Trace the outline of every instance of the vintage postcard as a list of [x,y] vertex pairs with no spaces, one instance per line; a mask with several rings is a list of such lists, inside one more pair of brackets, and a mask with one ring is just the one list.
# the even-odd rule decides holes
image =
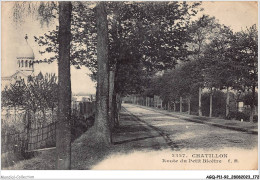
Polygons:
[[[3,1],[1,5],[1,22],[2,28],[1,41],[1,166],[3,179],[8,179],[14,170],[258,170],[258,1],[110,1]],[[206,179],[260,179],[256,171],[251,171],[251,174],[224,173],[220,175],[213,172],[199,177]],[[21,172],[15,178],[47,178],[47,174],[33,176],[29,174],[25,175]],[[80,178],[77,174],[72,177],[65,172],[58,178]]]

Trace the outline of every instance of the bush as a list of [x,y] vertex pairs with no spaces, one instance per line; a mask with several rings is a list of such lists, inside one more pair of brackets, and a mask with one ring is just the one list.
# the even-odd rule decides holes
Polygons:
[[91,127],[94,125],[95,115],[96,114],[94,114],[89,117],[85,118],[84,116],[73,113],[72,116],[72,125],[71,129],[72,137],[72,141],[73,141],[85,132]]
[[235,112],[230,112],[226,118],[226,119],[231,120],[232,119],[236,119],[237,117],[237,113]]
[[253,118],[253,122],[257,123],[258,121],[258,115],[254,115]]
[[197,112],[191,111],[191,115],[194,115],[199,116],[198,110]]
[[242,118],[244,122],[245,121],[249,121],[250,116],[247,114],[243,112],[230,112],[228,116],[227,115],[227,119],[231,120],[229,119],[235,119],[240,121]]
[[134,102],[127,100],[123,102],[126,103],[132,104]]
[[225,117],[225,115],[223,109],[224,108],[220,109],[222,108],[217,108],[213,110],[212,115],[214,117],[226,118]]
[[244,119],[242,120],[246,121],[249,121],[249,115],[246,114],[242,112],[238,112],[236,118],[238,120]]
[[[221,91],[215,91],[213,95],[212,114],[213,117],[225,117],[225,112],[226,100],[225,93]],[[209,116],[210,106],[210,94],[207,92],[202,94],[202,114],[205,116]]]

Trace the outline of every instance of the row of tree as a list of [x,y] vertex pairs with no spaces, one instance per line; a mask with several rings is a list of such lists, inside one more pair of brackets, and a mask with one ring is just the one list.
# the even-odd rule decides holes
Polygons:
[[212,98],[215,91],[226,89],[226,117],[229,117],[230,111],[230,91],[237,93],[251,93],[251,99],[249,104],[251,108],[250,119],[252,123],[255,110],[256,95],[256,91],[258,79],[257,62],[258,58],[257,49],[257,40],[258,38],[256,25],[250,27],[244,31],[233,33],[228,27],[221,25],[213,18],[206,16],[204,16],[198,20],[193,22],[190,28],[191,41],[187,44],[190,51],[190,53],[187,58],[187,62],[180,63],[175,69],[164,72],[162,76],[154,76],[151,81],[152,86],[146,90],[145,94],[152,95],[160,95],[164,101],[174,102],[178,99],[187,98],[188,102],[188,112],[190,113],[191,96],[195,94],[199,94],[199,109],[198,115],[202,115],[201,99],[202,89],[207,90],[210,95],[210,107],[209,116],[212,117]]

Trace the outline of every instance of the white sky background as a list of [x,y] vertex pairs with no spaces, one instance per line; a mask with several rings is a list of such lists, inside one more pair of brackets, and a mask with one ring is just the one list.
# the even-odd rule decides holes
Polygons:
[[[39,48],[38,44],[35,42],[33,36],[38,36],[43,34],[48,31],[53,29],[56,25],[54,24],[48,27],[44,26],[41,28],[40,22],[33,18],[25,18],[25,22],[23,22],[21,26],[17,27],[12,21],[12,18],[10,17],[11,9],[10,3],[6,2],[2,2],[2,53],[1,57],[2,76],[9,76],[16,72],[17,68],[16,53],[20,47],[22,47],[25,42],[24,37],[27,33],[29,37],[28,41],[34,52],[36,59],[44,59],[45,55],[41,56],[38,52]],[[257,2],[232,2],[203,2],[202,6],[205,10],[198,15],[200,16],[203,14],[208,14],[214,16],[218,19],[220,23],[231,27],[235,31],[239,31],[251,26],[258,23],[258,13]],[[72,67],[71,69],[72,93],[95,93],[95,83],[93,83],[88,75],[90,72],[87,68],[83,68],[79,70]],[[55,62],[50,65],[40,65],[36,66],[35,73],[36,75],[40,70],[44,73],[48,72],[57,74],[57,62]]]
[[220,2],[214,1],[216,2],[204,2],[203,1],[202,6],[205,10],[201,13],[203,14],[207,14],[213,16],[215,16],[219,21],[219,23],[224,24],[231,27],[235,32],[240,31],[241,31],[241,29],[245,30],[247,26],[248,27],[252,26],[253,24],[257,24],[257,28],[258,26],[258,9],[257,2],[249,1],[238,1]]

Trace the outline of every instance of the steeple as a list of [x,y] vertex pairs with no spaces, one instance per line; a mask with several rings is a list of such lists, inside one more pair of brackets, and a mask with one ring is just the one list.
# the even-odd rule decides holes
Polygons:
[[18,51],[17,58],[18,69],[21,71],[34,71],[33,62],[34,64],[34,53],[28,42],[28,35],[26,34],[24,38],[25,38],[25,42],[21,45]]

